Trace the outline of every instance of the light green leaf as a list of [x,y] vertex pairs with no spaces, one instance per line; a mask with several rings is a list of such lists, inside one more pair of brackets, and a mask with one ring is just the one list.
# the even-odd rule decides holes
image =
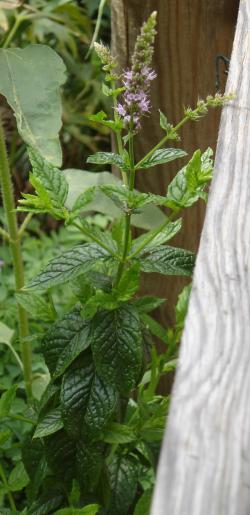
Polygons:
[[35,289],[39,290],[48,289],[54,286],[65,283],[81,274],[88,272],[91,269],[97,264],[106,260],[111,257],[106,250],[93,243],[91,244],[87,244],[79,245],[50,261],[46,267],[24,288],[29,289]]
[[9,413],[13,403],[16,396],[16,390],[17,386],[16,385],[12,385],[11,388],[2,394],[0,398],[0,418],[8,416]]
[[42,351],[47,365],[53,378],[59,377],[81,352],[83,352],[90,344],[90,323],[82,318],[78,309],[77,309],[67,314],[60,320],[54,323],[49,329],[42,342]]
[[90,120],[98,123],[102,125],[110,128],[116,132],[122,130],[124,125],[122,120],[121,119],[119,120],[113,121],[115,120],[107,120],[107,115],[104,111],[100,111],[99,113],[93,115],[89,115],[88,118]]
[[152,493],[152,490],[146,490],[142,495],[136,505],[133,515],[150,515],[150,509],[153,491]]
[[122,169],[127,169],[126,164],[122,157],[119,155],[114,153],[106,152],[97,152],[97,153],[88,157],[87,161],[88,163],[99,164],[111,164],[116,166]]
[[0,343],[4,343],[8,345],[10,344],[14,331],[7,326],[2,322],[0,322]]
[[128,425],[120,424],[115,422],[111,422],[105,430],[103,436],[103,441],[110,444],[124,444],[129,443],[136,440],[137,436],[131,427],[127,426]]
[[93,319],[92,330],[92,342],[91,342],[93,357],[96,367],[97,372],[103,380],[115,385],[122,391],[127,391],[134,387],[138,379],[141,368],[142,358],[142,340],[140,322],[137,312],[131,305],[124,305],[113,311],[101,311],[97,313]]
[[39,318],[45,321],[51,321],[55,320],[55,315],[56,317],[55,311],[51,303],[40,294],[36,294],[32,292],[26,291],[21,292],[16,294],[17,302],[29,313],[35,318]]
[[29,45],[22,49],[16,48],[0,49],[0,91],[5,97],[14,111],[17,122],[18,131],[25,142],[40,153],[47,161],[57,166],[61,166],[61,150],[58,135],[61,125],[61,106],[59,92],[59,88],[65,81],[65,67],[63,61],[50,47],[42,45]]
[[70,436],[78,438],[86,434],[89,440],[95,438],[106,425],[113,413],[117,402],[117,393],[114,387],[104,382],[96,373],[92,361],[86,357],[82,361],[80,360],[71,367],[66,373],[63,378],[61,393],[61,401],[62,417],[65,428]]
[[152,249],[156,248],[156,247],[165,243],[169,240],[173,238],[180,230],[182,226],[182,221],[183,220],[179,219],[174,222],[169,221],[169,223],[162,229],[155,229],[147,233],[140,236],[135,240],[133,242],[131,250],[131,254],[138,253],[143,250],[144,253]]
[[19,462],[11,472],[8,479],[8,485],[11,491],[13,491],[13,492],[22,490],[25,486],[27,486],[30,481],[30,480],[22,462]]
[[133,305],[135,305],[139,313],[147,313],[152,311],[156,309],[164,303],[166,302],[166,299],[150,296],[144,296],[144,297],[133,300]]
[[36,428],[33,438],[42,438],[54,433],[62,429],[63,425],[60,408],[57,408],[53,409],[45,416],[41,422],[39,422]]
[[143,425],[141,429],[141,435],[144,440],[153,442],[156,441],[162,441],[164,433],[166,418],[165,416],[161,416],[159,417],[152,417],[144,424]]
[[136,263],[129,268],[124,271],[124,272],[117,288],[117,295],[118,299],[125,302],[126,301],[130,299],[135,294],[139,287],[140,277],[140,267],[139,263]]
[[159,109],[160,115],[160,125],[162,129],[168,131],[169,125],[167,119],[167,118],[164,113],[160,110]]
[[88,505],[82,508],[63,508],[55,512],[55,515],[96,515],[98,512],[100,508],[100,505],[96,504],[90,504],[92,505]]
[[146,169],[175,160],[176,159],[186,156],[187,154],[186,152],[180,149],[170,148],[166,148],[168,149],[160,149],[155,151],[151,156],[146,159],[142,160],[142,161],[138,167],[138,169]]
[[195,255],[193,252],[187,251],[183,249],[173,247],[165,246],[160,246],[155,249],[151,250],[149,254],[145,257],[140,260],[141,269],[145,272],[153,272],[160,273],[166,275],[176,275],[191,276],[192,274],[195,263]]

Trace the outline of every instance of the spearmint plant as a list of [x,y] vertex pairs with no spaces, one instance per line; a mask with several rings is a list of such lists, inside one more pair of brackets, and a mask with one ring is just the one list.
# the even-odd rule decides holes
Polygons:
[[[160,123],[163,133],[161,141],[136,163],[134,150],[144,116],[150,116],[150,84],[156,75],[151,65],[156,28],[156,12],[144,23],[137,39],[130,69],[119,75],[116,60],[105,46],[95,43],[95,49],[101,61],[105,75],[103,91],[113,102],[113,115],[110,120],[104,111],[90,117],[92,121],[110,128],[116,136],[116,152],[99,152],[89,157],[87,162],[96,165],[114,165],[121,171],[121,180],[106,172],[59,171],[60,152],[55,134],[59,129],[58,122],[46,133],[36,121],[41,109],[48,113],[59,97],[52,92],[63,80],[61,75],[53,85],[47,72],[42,102],[37,103],[36,94],[28,100],[23,89],[19,90],[21,101],[25,98],[30,108],[17,116],[19,131],[27,145],[31,166],[30,181],[35,193],[24,193],[17,210],[28,212],[27,224],[33,213],[48,213],[68,227],[76,229],[81,240],[77,245],[54,258],[24,288],[22,281],[18,282],[16,298],[21,311],[20,327],[26,388],[29,398],[29,416],[17,417],[28,425],[21,440],[22,458],[7,479],[4,467],[0,468],[2,492],[14,513],[19,499],[16,493],[26,487],[27,501],[19,502],[23,514],[69,514],[146,515],[149,511],[159,449],[162,438],[169,399],[158,394],[157,387],[162,376],[175,368],[178,346],[186,312],[190,287],[186,287],[181,294],[176,308],[176,324],[174,329],[164,330],[149,314],[165,300],[153,297],[139,297],[141,272],[191,276],[195,261],[194,253],[167,244],[182,227],[181,211],[207,196],[206,188],[212,176],[212,150],[196,151],[171,182],[166,193],[162,196],[136,191],[136,173],[146,173],[149,168],[187,156],[184,150],[164,146],[170,140],[179,141],[179,128],[190,120],[197,121],[211,107],[220,106],[233,97],[218,95],[199,100],[195,108],[186,108],[182,120],[175,126],[169,123],[164,113],[160,112]],[[51,378],[39,402],[32,398],[29,344],[36,338],[35,330],[29,338],[27,330],[23,336],[24,313],[27,325],[27,311],[42,324],[38,340]],[[1,182],[9,233],[2,228],[2,234],[9,238],[18,281],[21,254],[20,241],[17,254],[15,234],[22,234],[13,221],[16,215],[8,201],[11,192],[6,188],[5,179],[9,172],[4,140],[2,135]],[[8,55],[8,66],[13,65],[16,74],[21,61],[11,63],[18,55],[26,64],[37,59],[37,51],[45,52],[36,46],[20,51],[11,50]],[[86,211],[102,211],[110,216],[109,230],[105,230],[89,224],[86,219]],[[5,421],[14,417],[10,404],[15,397],[16,386],[2,395],[0,402],[0,415]],[[59,290],[61,296],[66,295],[70,288],[74,303],[69,311],[58,314],[55,300]],[[152,339],[155,335],[165,343],[165,351],[159,354]],[[15,111],[21,107],[7,90],[3,92]],[[146,229],[141,236],[133,238],[133,225]],[[52,66],[58,65],[62,74],[62,65],[55,61]],[[167,216],[161,209],[167,208]]]

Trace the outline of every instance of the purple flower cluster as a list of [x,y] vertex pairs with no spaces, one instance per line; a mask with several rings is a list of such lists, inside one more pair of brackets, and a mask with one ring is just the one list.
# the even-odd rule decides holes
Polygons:
[[116,110],[119,115],[131,129],[137,132],[141,126],[141,117],[149,113],[150,111],[150,106],[149,93],[150,83],[156,76],[155,72],[149,66],[145,66],[136,72],[133,68],[124,72],[123,79],[123,83],[125,87],[125,91],[123,95],[122,103],[118,103]]

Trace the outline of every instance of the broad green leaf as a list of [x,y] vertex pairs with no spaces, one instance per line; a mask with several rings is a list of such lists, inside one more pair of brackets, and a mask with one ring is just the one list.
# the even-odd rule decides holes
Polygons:
[[90,120],[98,123],[111,129],[116,132],[122,130],[124,125],[122,120],[121,119],[119,120],[113,121],[115,120],[107,120],[107,114],[103,111],[101,111],[96,114],[92,115],[89,115],[88,118]]
[[[79,183],[81,186],[81,190],[85,191],[89,188],[95,186],[100,186],[104,184],[113,184],[122,187],[122,182],[112,174],[108,172],[93,173],[83,170],[68,169],[63,171],[64,174],[69,185],[69,189],[66,206],[70,211],[79,196]],[[162,224],[166,221],[166,215],[156,206],[152,204],[152,199],[150,203],[151,204],[143,206],[138,214],[133,214],[131,218],[131,222],[133,226],[148,230],[155,228]],[[80,210],[83,212],[100,212],[114,219],[120,219],[122,212],[120,208],[112,202],[112,204],[108,197],[98,187],[94,200],[83,208]],[[166,202],[165,197],[163,202]],[[144,194],[148,197],[148,194]]]
[[42,438],[54,433],[58,431],[63,428],[63,423],[61,415],[61,411],[60,408],[55,408],[50,411],[44,418],[41,422],[39,422],[36,428],[33,438]]
[[56,317],[55,311],[53,307],[49,301],[44,298],[41,294],[36,294],[32,292],[27,291],[18,293],[16,295],[17,302],[29,313],[35,318],[43,319],[41,320],[46,321],[51,321],[55,320],[55,315]]
[[103,436],[103,441],[110,444],[124,444],[129,443],[136,440],[137,436],[131,427],[127,426],[128,425],[120,424],[115,422],[111,422],[105,430]]
[[97,152],[97,153],[88,157],[87,161],[88,163],[99,164],[110,164],[115,165],[120,168],[122,169],[126,169],[126,164],[122,157],[118,154],[113,153],[109,152]]
[[61,495],[54,493],[48,492],[46,491],[37,500],[33,502],[29,509],[28,515],[41,515],[54,514],[56,509],[60,507],[64,501],[64,497]]
[[64,485],[71,486],[72,479],[76,477],[75,468],[76,470],[76,449],[74,441],[70,438],[64,430],[60,430],[60,431],[49,436],[44,439],[45,456],[49,467],[56,475],[57,479],[62,480]]
[[143,425],[141,429],[141,435],[143,439],[150,442],[160,441],[161,442],[163,438],[165,426],[166,418],[165,416],[162,416],[158,417],[152,417],[144,424]]
[[133,300],[133,305],[135,305],[139,313],[147,313],[152,311],[156,309],[164,303],[166,302],[166,299],[150,296],[147,296]]
[[0,322],[0,343],[4,343],[8,345],[9,345],[13,336],[14,333],[15,332],[2,322]]
[[156,248],[156,247],[165,243],[174,237],[180,230],[182,226],[182,221],[183,220],[179,219],[174,222],[168,221],[170,222],[164,226],[166,227],[162,228],[155,229],[147,233],[140,236],[135,240],[133,242],[131,250],[131,254],[138,253],[143,250],[145,252]]
[[153,272],[160,273],[164,275],[176,275],[191,276],[192,274],[195,263],[195,253],[182,249],[173,247],[165,246],[158,246],[155,250],[151,250],[147,256],[140,259],[141,269],[145,272]]
[[92,318],[96,313],[99,308],[110,310],[112,310],[118,307],[119,301],[115,291],[110,292],[112,293],[107,293],[102,290],[96,290],[94,295],[90,297],[84,306],[83,311],[85,318]]
[[125,302],[126,301],[130,299],[135,294],[139,287],[140,277],[140,267],[139,263],[137,263],[128,268],[124,271],[124,272],[117,288],[117,295],[118,299]]
[[13,403],[16,396],[16,392],[17,386],[13,385],[11,388],[2,394],[0,398],[0,418],[8,416],[9,413]]
[[148,204],[164,205],[166,202],[166,198],[161,196],[148,193],[143,193],[135,190],[131,191],[124,185],[107,184],[100,186],[101,191],[112,200],[113,200],[115,204],[123,210],[127,207],[131,209],[139,209]]
[[59,92],[60,87],[65,81],[65,67],[63,62],[53,49],[43,45],[29,45],[22,49],[16,48],[0,49],[0,93],[6,97],[7,101],[12,108],[16,117],[18,130],[25,143],[35,149],[49,162],[61,167],[61,150],[58,135],[61,125],[61,106]]
[[48,289],[54,286],[65,283],[79,275],[87,272],[97,264],[106,260],[109,256],[108,252],[93,243],[94,244],[87,244],[79,245],[61,255],[61,256],[55,258],[33,279],[31,283],[26,286],[26,289],[35,289],[39,290]]
[[36,183],[34,186],[38,185],[37,179],[45,189],[51,203],[52,209],[56,212],[60,213],[64,206],[68,193],[68,184],[62,172],[52,164],[46,160],[34,149],[30,148],[28,154],[29,152],[29,157],[32,167],[33,176],[36,178]]
[[133,515],[150,515],[150,509],[153,491],[152,493],[152,490],[146,490],[142,495],[136,505]]
[[93,438],[104,428],[114,411],[117,401],[117,393],[113,386],[107,384],[96,374],[92,360],[85,358],[85,360],[81,360],[73,365],[66,373],[63,378],[61,393],[61,401],[62,417],[65,429],[73,437],[77,437],[88,435],[88,439]]
[[101,311],[97,313],[93,319],[92,330],[92,340],[91,344],[93,353],[93,357],[96,367],[97,372],[103,380],[116,385],[119,390],[123,391],[127,391],[134,387],[138,379],[141,368],[142,360],[142,338],[139,318],[136,309],[129,305],[124,305],[113,311]]
[[179,171],[170,184],[168,188],[167,197],[167,206],[173,209],[177,209],[191,206],[200,198],[207,199],[204,190],[209,181],[211,180],[213,167],[213,163],[211,158],[213,153],[209,147],[203,155],[199,150],[196,151],[187,165]]
[[97,484],[98,484],[99,480],[101,474],[105,456],[104,451],[104,446],[102,442],[96,442],[92,443],[80,441],[77,443],[76,464],[76,469],[79,482],[83,491],[87,493],[94,491]]
[[30,480],[22,462],[19,462],[11,472],[8,479],[8,485],[11,491],[15,492],[16,491],[22,490],[30,481]]
[[60,320],[54,323],[49,329],[42,342],[42,351],[47,365],[53,378],[56,378],[63,374],[63,373],[79,354],[83,352],[90,344],[90,323],[82,318],[78,309],[75,310],[67,314]]
[[108,513],[111,515],[127,515],[130,507],[134,500],[137,488],[138,476],[138,464],[134,461],[130,460],[129,457],[123,456],[115,456],[112,462],[109,466],[110,484],[112,493]]
[[168,149],[161,149],[154,151],[154,152],[151,156],[146,159],[142,160],[141,164],[138,167],[138,169],[146,169],[175,160],[176,159],[186,156],[187,154],[186,152],[180,149],[170,148],[166,148]]
[[96,191],[96,187],[94,186],[89,188],[79,195],[72,207],[72,212],[75,213],[81,212],[83,209],[84,208],[93,201]]
[[11,431],[0,431],[0,447],[11,437],[12,433]]
[[36,499],[37,494],[45,476],[47,469],[47,464],[45,460],[44,449],[43,445],[42,440],[33,440],[29,434],[22,445],[22,459],[26,470],[31,480],[29,487],[30,491],[30,495],[32,500]]
[[98,512],[100,508],[100,505],[96,504],[91,504],[81,508],[63,508],[55,512],[55,515],[96,515]]

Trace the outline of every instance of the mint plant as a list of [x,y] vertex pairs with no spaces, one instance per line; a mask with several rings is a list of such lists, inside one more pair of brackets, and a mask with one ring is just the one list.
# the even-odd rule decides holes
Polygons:
[[[121,171],[121,180],[104,171],[93,173],[59,169],[61,157],[56,134],[59,128],[57,118],[49,133],[43,131],[42,123],[36,123],[40,115],[45,124],[44,109],[49,111],[49,105],[32,102],[33,116],[27,107],[29,101],[13,106],[14,110],[19,110],[18,128],[27,146],[31,166],[30,181],[35,193],[24,193],[17,211],[28,212],[28,222],[33,214],[48,213],[69,228],[74,228],[82,239],[80,243],[54,258],[24,287],[22,283],[17,284],[17,301],[20,309],[37,318],[42,327],[38,340],[51,378],[40,400],[30,400],[28,418],[24,421],[32,427],[32,431],[25,430],[22,440],[22,458],[13,477],[22,472],[26,480],[18,484],[19,489],[26,487],[27,505],[21,505],[22,513],[35,514],[84,514],[145,515],[149,510],[160,444],[162,439],[169,399],[156,393],[161,376],[175,369],[179,341],[186,312],[190,287],[186,287],[180,296],[176,309],[176,325],[174,329],[163,329],[149,314],[165,300],[153,297],[140,297],[138,293],[142,272],[191,277],[196,256],[189,251],[167,244],[182,228],[181,211],[200,199],[207,200],[207,187],[212,175],[212,150],[197,151],[176,175],[163,196],[136,191],[136,173],[147,173],[147,169],[186,156],[186,152],[178,148],[165,148],[167,141],[179,141],[179,129],[190,120],[196,121],[207,113],[208,108],[219,106],[233,97],[218,95],[199,100],[195,108],[186,108],[182,120],[175,126],[169,123],[164,113],[160,112],[160,122],[163,132],[162,140],[137,163],[134,150],[144,116],[150,116],[150,84],[156,75],[151,66],[156,28],[156,12],[144,23],[137,39],[130,69],[118,74],[116,60],[105,46],[96,43],[95,48],[105,72],[104,93],[113,102],[113,118],[102,111],[90,117],[91,121],[109,128],[116,135],[116,152],[99,152],[88,157],[88,163],[99,166],[114,165]],[[2,153],[0,157],[1,183],[6,213],[14,219],[13,204],[9,204],[10,193],[4,181],[9,172],[3,135],[0,134]],[[85,214],[93,209],[110,215],[109,229],[105,231],[88,223]],[[0,415],[6,420],[16,415],[11,410],[11,402],[15,397],[16,387],[3,394],[0,400]],[[12,486],[13,480],[1,467],[2,493],[7,496],[12,512],[16,507]],[[74,301],[69,311],[58,314],[55,300],[58,290],[63,296],[69,287]],[[52,103],[58,104],[57,88],[63,79],[63,73],[54,82],[47,73],[42,98],[49,88]],[[46,51],[32,47],[8,56],[10,63],[13,55],[27,57],[26,68],[29,73],[33,53]],[[159,354],[154,343],[154,335],[165,343],[165,351]],[[8,232],[1,230],[13,246],[12,224],[8,217]],[[133,238],[133,225],[146,229],[141,236]],[[26,92],[19,83],[23,99]],[[8,99],[9,89],[2,91]],[[161,207],[169,210],[166,216]]]

